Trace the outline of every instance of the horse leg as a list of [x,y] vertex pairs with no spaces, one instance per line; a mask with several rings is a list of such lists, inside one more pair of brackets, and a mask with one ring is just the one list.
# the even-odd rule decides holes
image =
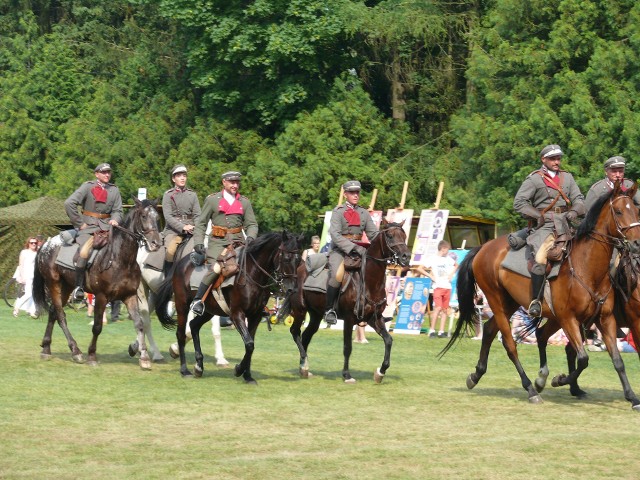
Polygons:
[[540,393],[544,390],[549,373],[547,354],[547,347],[549,338],[556,332],[559,327],[556,321],[550,318],[545,325],[536,330],[536,341],[539,353],[539,363],[540,367],[538,372],[538,376],[534,382],[534,386],[537,392]]
[[204,357],[201,349],[200,332],[201,327],[212,317],[205,311],[204,315],[197,316],[188,322],[195,351],[195,359],[196,363],[194,367],[194,375],[199,378],[202,377],[204,369],[203,362]]
[[385,346],[385,352],[383,362],[380,368],[377,369],[374,373],[374,379],[375,383],[381,383],[390,365],[390,355],[393,342],[393,339],[387,330],[384,321],[381,317],[377,317],[373,323],[372,326],[375,330],[383,339]]
[[137,341],[140,354],[139,363],[141,369],[146,370],[151,370],[151,360],[146,346],[145,337],[144,321],[140,312],[137,295],[133,295],[123,300],[123,301],[132,319],[137,336]]
[[606,346],[622,385],[625,399],[631,403],[633,410],[640,412],[640,401],[634,392],[627,377],[625,366],[620,353],[617,347],[616,336],[617,327],[613,315],[609,315],[601,324],[600,329]]
[[258,319],[252,323],[251,330],[246,325],[244,312],[240,312],[236,313],[232,312],[231,319],[240,334],[245,346],[245,354],[239,364],[236,364],[234,371],[234,375],[237,377],[243,376],[246,383],[253,384],[258,384],[251,376],[250,368],[251,360],[255,345],[254,340],[254,335],[261,317],[258,313]]
[[351,384],[356,383],[356,379],[352,377],[349,371],[349,362],[350,356],[352,352],[352,346],[353,324],[345,319],[344,319],[343,342],[343,348],[344,362],[343,366],[342,375],[345,383]]
[[[191,341],[192,337],[190,327],[190,323],[194,318],[194,314],[189,309],[187,316],[185,334],[185,345]],[[169,353],[171,357],[175,359],[179,357],[179,347],[178,342],[175,342],[169,346]]]
[[[153,309],[152,293],[142,279],[137,294],[139,312],[142,319],[144,335],[149,340],[149,348],[152,354],[152,362],[163,363],[165,360],[158,347],[152,335],[150,313]],[[135,356],[139,351],[139,342],[136,338],[136,341],[130,344],[128,350],[131,357]]]
[[212,335],[214,339],[215,346],[215,350],[216,366],[223,368],[227,368],[230,366],[224,355],[222,347],[221,336],[220,315],[214,315],[211,320],[212,324]]
[[76,363],[84,363],[85,359],[82,353],[78,347],[77,343],[71,334],[67,324],[66,317],[63,306],[59,298],[58,301],[54,301],[50,307],[47,325],[41,346],[42,346],[41,359],[46,360],[51,359],[51,352],[50,348],[52,337],[53,328],[56,321],[57,321],[65,336],[72,356],[72,360]]
[[479,358],[476,367],[475,372],[471,373],[467,378],[466,384],[468,389],[472,389],[475,387],[487,370],[488,358],[492,344],[499,331],[494,316],[493,316],[483,325],[483,333]]
[[561,324],[569,341],[565,350],[567,354],[567,359],[569,371],[568,375],[562,374],[556,375],[552,380],[552,386],[556,387],[568,385],[572,385],[573,389],[572,393],[579,397],[580,395],[577,380],[582,371],[588,367],[588,355],[584,347],[577,319],[573,318],[568,321]]
[[103,317],[107,302],[105,295],[101,293],[95,293],[94,320],[92,330],[92,338],[89,346],[87,352],[88,357],[87,364],[95,367],[98,364],[96,350],[97,352],[97,340],[102,331],[103,325]]
[[189,319],[189,303],[189,298],[178,300],[178,291],[174,290],[176,293],[176,300],[175,304],[178,317],[178,325],[176,331],[176,335],[178,351],[178,356],[180,360],[180,372],[183,377],[192,377],[193,375],[190,371],[187,366],[185,350],[186,338],[186,330]]
[[291,332],[298,347],[300,354],[299,373],[302,378],[308,378],[313,375],[310,371],[308,353],[308,347],[313,337],[320,327],[322,315],[315,311],[309,310],[309,322],[301,335],[301,328],[306,318],[306,312],[302,311],[294,314],[294,322],[291,328]]
[[[566,355],[569,374],[570,374],[576,370],[577,357],[577,353],[569,342],[565,347],[565,351]],[[579,399],[586,397],[587,393],[579,387],[577,379],[570,383],[570,394],[575,397]]]

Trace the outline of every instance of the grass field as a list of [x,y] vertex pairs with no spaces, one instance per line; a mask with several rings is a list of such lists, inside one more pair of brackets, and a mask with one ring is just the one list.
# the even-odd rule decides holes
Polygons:
[[[99,367],[73,364],[60,327],[55,327],[51,362],[40,361],[38,352],[46,321],[23,316],[14,320],[8,307],[0,307],[0,439],[0,479],[245,479],[249,478],[358,479],[602,479],[636,479],[638,416],[625,400],[607,353],[590,353],[590,366],[581,378],[581,386],[590,393],[588,400],[573,400],[566,389],[546,388],[542,405],[530,405],[516,372],[499,342],[494,344],[487,374],[473,391],[466,390],[465,378],[475,365],[480,343],[466,339],[440,361],[436,357],[445,340],[395,335],[391,366],[382,385],[373,384],[372,373],[382,360],[383,343],[375,334],[368,333],[369,345],[354,344],[351,367],[358,384],[346,385],[341,381],[342,337],[340,332],[320,330],[310,349],[312,378],[304,381],[297,376],[298,353],[285,326],[278,325],[270,333],[263,324],[258,331],[252,372],[260,385],[247,386],[228,369],[216,369],[213,357],[213,342],[207,327],[205,341],[205,376],[201,379],[181,379],[178,362],[169,358],[146,373],[127,355],[127,346],[134,337],[131,321],[105,326],[98,343]],[[85,354],[91,334],[85,312],[68,312],[71,330]],[[236,331],[223,329],[224,352],[231,362],[238,362],[245,349]],[[533,378],[537,370],[537,348],[523,345],[519,350],[527,372]],[[640,391],[640,364],[636,355],[624,354],[631,383]],[[566,371],[563,348],[550,346],[551,375]],[[175,335],[154,323],[156,338],[165,351]],[[193,366],[193,348],[188,346],[189,365]]]

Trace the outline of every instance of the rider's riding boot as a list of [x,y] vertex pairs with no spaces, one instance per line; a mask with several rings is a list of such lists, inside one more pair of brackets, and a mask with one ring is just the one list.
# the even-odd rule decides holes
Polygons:
[[334,287],[328,284],[327,288],[326,299],[326,306],[324,315],[323,320],[329,325],[333,325],[337,323],[337,315],[334,309],[334,306],[337,299],[339,293],[340,287]]
[[195,297],[193,301],[190,306],[190,310],[196,315],[198,316],[203,315],[205,310],[205,306],[202,300],[203,297],[211,284],[202,281],[199,286]]
[[[541,316],[542,305],[541,302],[542,296],[544,292],[545,277],[544,273],[541,274],[536,271],[542,270],[544,272],[545,266],[543,265],[537,264],[533,266],[531,274],[531,291],[532,301],[528,309],[528,313],[531,317],[536,318]],[[535,268],[540,267],[542,268]]]
[[82,301],[84,298],[84,288],[85,274],[87,262],[87,258],[79,257],[76,264],[75,270],[76,276],[76,280],[75,282],[76,286],[72,293],[72,301]]

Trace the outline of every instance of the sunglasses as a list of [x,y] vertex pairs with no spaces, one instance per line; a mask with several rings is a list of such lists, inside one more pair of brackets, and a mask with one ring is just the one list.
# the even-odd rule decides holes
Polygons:
[[29,244],[37,244],[37,241],[29,241]]

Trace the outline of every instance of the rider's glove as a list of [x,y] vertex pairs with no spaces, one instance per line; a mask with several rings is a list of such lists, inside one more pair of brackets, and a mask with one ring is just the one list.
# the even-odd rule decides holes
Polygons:
[[566,221],[571,225],[575,222],[578,216],[578,213],[574,210],[570,210],[566,215]]
[[366,255],[367,251],[368,250],[364,247],[359,245],[357,245],[352,249],[351,253],[354,253],[360,256],[360,257],[364,257]]
[[247,236],[245,240],[245,246],[247,246],[252,242],[254,241],[254,238],[249,236]]

